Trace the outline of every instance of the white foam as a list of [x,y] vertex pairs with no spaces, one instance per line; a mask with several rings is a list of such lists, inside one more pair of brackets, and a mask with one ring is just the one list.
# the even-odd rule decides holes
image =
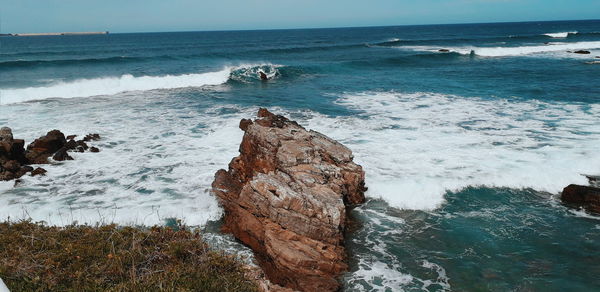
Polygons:
[[233,68],[226,68],[220,71],[195,74],[152,76],[145,76],[135,77],[128,74],[117,77],[109,77],[90,79],[82,79],[69,82],[59,82],[49,86],[8,89],[0,89],[0,104],[7,104],[52,98],[63,98],[88,97],[102,95],[112,95],[125,92],[134,91],[142,91],[160,89],[167,89],[191,87],[198,87],[210,85],[217,85],[225,83],[228,79]]
[[547,36],[548,36],[552,38],[566,38],[571,34],[576,34],[579,32],[575,31],[570,31],[572,32],[565,32],[549,33],[543,34]]
[[597,154],[600,137],[600,105],[549,103],[533,100],[516,100],[469,98],[429,93],[366,92],[347,94],[338,99],[339,104],[361,112],[357,116],[332,118],[314,114],[301,122],[338,140],[353,150],[356,159],[365,169],[369,196],[385,199],[390,205],[399,208],[429,210],[439,207],[444,201],[444,194],[448,191],[457,191],[469,186],[528,188],[555,193],[571,183],[587,183],[581,173],[600,173],[600,158]]
[[363,247],[354,251],[354,256],[358,261],[357,267],[352,267],[352,271],[345,276],[346,288],[352,291],[402,291],[407,290],[411,291],[419,287],[424,291],[429,291],[432,285],[440,286],[443,291],[450,290],[449,280],[443,267],[428,261],[420,261],[420,266],[437,274],[437,276],[423,279],[408,273],[408,269],[404,265],[409,264],[406,260],[390,252],[393,247],[388,245],[404,238],[405,226],[405,221],[401,218],[388,214],[384,211],[373,209],[364,205],[355,209],[364,224],[352,240],[355,245]]
[[[404,291],[403,287],[411,283],[414,279],[411,275],[400,272],[400,267],[395,264],[388,264],[378,261],[372,262],[368,262],[363,259],[359,259],[359,268],[352,273],[352,277],[348,281],[348,285],[353,289],[360,291]],[[367,290],[361,283],[366,283],[370,286]]]
[[[468,186],[527,188],[556,193],[570,183],[586,184],[586,179],[579,173],[600,173],[600,158],[597,154],[600,137],[600,105],[519,100],[472,98],[429,93],[364,92],[344,94],[336,102],[358,113],[352,116],[332,117],[309,111],[288,111],[272,108],[276,112],[291,116],[301,124],[338,140],[353,150],[356,162],[364,166],[369,196],[383,199],[396,208],[431,210],[443,205],[445,192],[460,190]],[[47,177],[25,177],[22,186],[14,189],[8,184],[0,184],[0,214],[5,217],[45,220],[55,224],[69,224],[73,220],[90,223],[101,221],[153,225],[169,217],[177,217],[192,225],[203,225],[207,220],[220,218],[221,210],[209,191],[215,170],[226,167],[232,157],[236,156],[242,133],[237,127],[240,119],[254,116],[256,108],[240,108],[236,106],[213,106],[175,103],[168,91],[155,91],[141,95],[134,93],[122,94],[112,98],[88,101],[65,99],[56,104],[33,103],[16,104],[2,108],[2,116],[16,135],[29,141],[56,127],[68,134],[98,132],[105,138],[99,143],[100,153],[74,153],[75,160],[48,166]]]
[[582,209],[570,209],[572,208],[568,209],[568,212],[576,217],[585,218],[587,219],[600,220],[600,216],[590,213],[589,213]]
[[10,291],[6,285],[4,283],[0,277],[0,292],[10,292]]
[[[587,41],[589,42],[552,43],[545,45],[511,47],[476,47],[472,46],[452,47],[444,48],[450,51],[466,55],[473,53],[479,56],[490,57],[521,56],[557,52],[564,52],[566,56],[571,56],[575,58],[576,54],[567,53],[567,51],[584,50],[600,49],[600,41]],[[397,48],[421,51],[438,52],[441,47],[423,46],[404,46]]]
[[437,264],[430,262],[426,260],[423,260],[422,267],[433,270],[438,274],[436,281],[427,280],[423,280],[423,285],[422,289],[426,291],[428,287],[432,285],[438,285],[445,291],[450,291],[451,287],[449,283],[449,279],[444,268]]
[[[66,99],[56,105],[39,103],[27,104],[16,104],[4,109],[2,118],[6,118],[18,137],[31,141],[52,128],[57,128],[68,134],[100,133],[104,140],[93,143],[102,150],[98,153],[71,153],[75,160],[44,166],[49,172],[43,177],[24,176],[21,186],[0,191],[0,221],[8,218],[42,220],[54,225],[70,224],[74,221],[81,223],[110,223],[144,225],[162,224],[166,218],[179,218],[189,225],[202,225],[209,220],[219,219],[222,211],[216,200],[209,191],[216,170],[226,167],[231,158],[237,155],[243,132],[238,129],[240,118],[250,116],[250,112],[241,112],[234,107],[215,106],[199,112],[186,106],[155,106],[155,102],[172,103],[172,97],[166,92],[154,92],[142,95],[126,94],[110,99],[98,99],[86,103],[81,100]],[[232,111],[237,114],[222,113]]]

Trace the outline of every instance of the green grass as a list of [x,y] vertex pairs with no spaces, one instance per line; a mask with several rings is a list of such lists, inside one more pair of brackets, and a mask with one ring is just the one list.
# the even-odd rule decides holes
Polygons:
[[244,265],[239,259],[210,249],[202,240],[200,234],[186,229],[174,230],[168,227],[154,227],[145,229],[112,225],[100,226],[79,226],[53,227],[25,221],[16,223],[6,222],[0,224],[0,276],[12,292],[28,291],[257,291],[256,284],[246,278]]

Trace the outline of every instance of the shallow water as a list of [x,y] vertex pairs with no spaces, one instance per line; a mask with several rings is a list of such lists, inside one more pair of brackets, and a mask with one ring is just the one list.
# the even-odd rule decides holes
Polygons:
[[[214,173],[236,156],[242,133],[237,127],[240,119],[253,116],[261,106],[290,117],[308,128],[320,131],[352,148],[356,160],[366,169],[369,202],[351,212],[357,220],[348,243],[352,269],[343,277],[347,291],[453,290],[498,291],[583,291],[599,289],[598,274],[600,218],[563,207],[556,196],[569,183],[587,183],[581,173],[600,174],[600,90],[596,85],[600,65],[586,64],[600,54],[600,21],[271,31],[205,32],[14,38],[0,37],[0,124],[12,127],[16,137],[30,141],[56,127],[67,134],[101,133],[103,139],[94,143],[101,153],[72,153],[75,160],[52,164],[46,177],[26,177],[18,187],[0,182],[0,218],[31,218],[55,224],[110,222],[147,225],[165,224],[177,218],[190,225],[204,226],[211,242],[248,255],[248,251],[217,232],[222,211],[209,191]],[[263,70],[273,79],[261,83],[256,72]],[[591,55],[576,55],[566,50],[590,49]]]

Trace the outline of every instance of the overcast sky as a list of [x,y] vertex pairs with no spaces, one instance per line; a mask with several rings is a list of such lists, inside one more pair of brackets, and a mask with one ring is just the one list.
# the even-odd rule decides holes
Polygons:
[[600,19],[600,0],[363,0],[217,0],[211,1],[187,0],[0,0],[1,33],[84,31],[136,32],[259,29],[336,27],[423,24],[553,20]]

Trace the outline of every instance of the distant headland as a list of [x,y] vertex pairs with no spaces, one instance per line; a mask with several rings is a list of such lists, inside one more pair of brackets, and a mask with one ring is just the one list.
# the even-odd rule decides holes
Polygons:
[[0,34],[0,36],[54,36],[75,35],[105,35],[110,33],[107,31],[103,31],[101,32],[66,32],[46,33],[26,33],[6,34]]

